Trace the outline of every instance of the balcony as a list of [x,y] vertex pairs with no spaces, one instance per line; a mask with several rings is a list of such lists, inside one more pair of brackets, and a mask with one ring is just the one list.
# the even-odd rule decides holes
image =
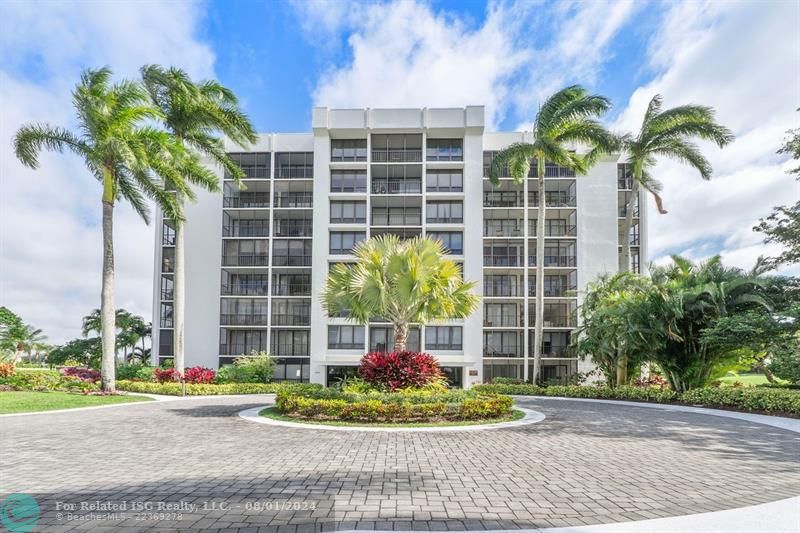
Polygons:
[[518,278],[510,276],[484,276],[483,288],[485,297],[523,297],[523,285],[522,278]]
[[242,192],[234,196],[225,196],[223,199],[223,207],[228,208],[267,208],[270,204],[270,192],[254,192],[252,193]]
[[493,192],[484,192],[483,201],[484,207],[522,207],[522,193],[514,191],[495,191]]
[[523,261],[521,256],[517,255],[484,255],[483,265],[491,267],[519,267],[523,266]]
[[273,201],[274,207],[281,208],[313,208],[313,192],[285,192],[276,194]]
[[[574,297],[577,292],[577,286],[569,283],[565,279],[562,281],[557,278],[554,280],[548,279],[552,276],[545,276],[544,289],[544,297]],[[528,295],[532,297],[536,297],[536,280],[533,276],[529,281]]]
[[422,162],[422,149],[372,149],[372,163],[379,163]]
[[311,219],[275,219],[275,237],[312,237],[313,224]]
[[[558,191],[552,191],[545,194],[546,207],[576,207],[576,197],[573,193]],[[529,207],[539,207],[538,195],[538,191],[529,191]]]
[[268,254],[234,254],[230,255],[222,255],[222,266],[267,266],[269,262],[269,258]]
[[298,283],[278,284],[274,284],[272,288],[272,296],[311,296],[311,283],[306,283],[296,282]]
[[389,226],[421,226],[421,208],[411,208],[407,209],[399,208],[389,208],[388,210],[379,208],[374,208],[372,212],[372,225],[384,227]]
[[267,346],[253,343],[222,343],[220,346],[220,355],[238,356],[247,355],[254,351],[258,352],[267,351]]
[[[546,255],[544,257],[544,267],[576,267],[577,261],[576,256],[572,255]],[[532,267],[536,266],[536,255],[530,255],[528,264]]]
[[524,235],[522,231],[523,224],[522,220],[508,219],[484,219],[484,230],[483,235],[486,237],[516,237]]
[[276,326],[310,326],[310,311],[298,313],[273,313],[271,316],[271,325]]
[[269,222],[265,220],[255,223],[242,223],[245,221],[241,221],[237,224],[229,224],[223,226],[223,237],[269,237]]
[[272,343],[271,349],[270,351],[272,355],[279,356],[309,356],[309,348],[307,344],[283,343]]
[[426,161],[463,161],[463,139],[428,139],[426,150]]
[[162,289],[160,292],[160,299],[163,300],[170,301],[174,299],[174,291],[171,289]]
[[484,346],[483,351],[483,357],[508,358],[516,358],[521,357],[522,348],[518,345],[500,345],[496,346]]
[[[547,237],[575,237],[577,234],[577,228],[574,224],[570,224],[565,220],[549,219],[546,220],[544,236]],[[532,238],[538,236],[537,229],[537,220],[529,220],[529,234]]]
[[246,282],[223,284],[221,286],[221,295],[228,296],[268,296],[268,289],[266,281],[261,281],[259,282]]
[[312,262],[312,255],[294,255],[278,254],[273,256],[272,261],[273,266],[311,266]]
[[268,315],[264,314],[220,314],[220,324],[224,326],[226,325],[235,326],[266,326]]
[[[566,304],[544,304],[543,327],[548,328],[564,328],[568,327],[572,328],[577,326],[577,313],[574,306]],[[529,327],[535,327],[535,306],[531,305],[529,309]]]
[[422,190],[422,184],[421,179],[382,180],[377,180],[373,179],[371,189],[372,194],[421,194]]

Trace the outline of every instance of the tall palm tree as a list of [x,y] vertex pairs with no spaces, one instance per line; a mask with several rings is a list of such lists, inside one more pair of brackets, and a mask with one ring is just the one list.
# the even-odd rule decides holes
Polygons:
[[[660,214],[666,214],[660,194],[663,185],[649,173],[655,164],[657,157],[662,156],[687,164],[697,169],[703,180],[711,179],[712,167],[700,150],[690,139],[694,138],[711,141],[721,148],[733,141],[735,137],[732,132],[715,121],[715,112],[711,107],[695,105],[684,105],[662,111],[662,97],[656,94],[651,100],[645,113],[640,131],[635,138],[631,135],[622,136],[622,147],[628,155],[627,163],[632,169],[631,193],[625,208],[625,217],[622,233],[622,253],[620,259],[620,271],[627,273],[630,269],[631,248],[630,237],[634,215],[641,187],[652,194]],[[627,380],[627,360],[621,357],[617,375],[617,383],[624,384]]]
[[732,132],[715,121],[715,111],[711,107],[695,105],[684,105],[662,111],[662,97],[656,94],[651,100],[645,113],[639,133],[634,137],[630,134],[622,137],[622,148],[628,155],[627,161],[632,171],[631,193],[626,206],[623,230],[622,255],[620,262],[620,271],[626,272],[630,270],[630,233],[632,228],[635,209],[641,187],[653,195],[659,214],[666,214],[660,194],[663,185],[649,173],[659,156],[666,157],[689,165],[696,169],[704,180],[711,179],[712,167],[700,150],[690,139],[710,140],[721,148],[732,142],[735,138]]
[[[215,81],[194,82],[183,70],[173,67],[166,69],[157,65],[145,65],[141,70],[143,82],[155,106],[161,111],[163,124],[175,137],[177,142],[199,152],[221,167],[238,182],[244,175],[242,169],[226,154],[222,141],[217,136],[220,132],[241,146],[252,144],[257,140],[255,129],[247,117],[238,107],[238,100],[232,91]],[[173,294],[173,353],[174,367],[181,373],[184,368],[185,278],[185,242],[182,220],[171,220],[175,227],[175,260]],[[187,173],[182,177],[191,184],[213,192],[219,191],[220,185],[215,174],[206,170],[201,172]],[[181,206],[186,199],[195,198],[190,189],[177,192],[177,200]]]
[[[531,169],[531,162],[535,163],[538,197],[536,253],[535,326],[533,383],[539,380],[543,332],[544,260],[544,231],[546,215],[545,188],[545,166],[548,161],[573,170],[580,174],[586,173],[599,156],[617,149],[618,139],[613,135],[596,119],[610,109],[611,105],[607,98],[590,94],[582,87],[576,85],[562,89],[548,98],[538,111],[533,127],[533,143],[515,143],[498,153],[490,166],[489,179],[497,187],[501,172],[507,167],[515,183],[523,185]],[[589,151],[581,156],[571,148],[577,144],[588,146]],[[524,379],[528,379],[528,364],[523,369]]]
[[38,168],[40,151],[44,149],[57,152],[70,151],[83,159],[87,167],[102,186],[102,224],[103,246],[101,305],[101,323],[103,353],[101,369],[103,389],[110,392],[115,390],[115,342],[113,216],[116,200],[126,200],[145,221],[149,221],[147,198],[155,200],[170,215],[180,218],[180,210],[174,198],[161,184],[154,174],[170,174],[177,159],[183,160],[183,155],[168,134],[144,125],[143,121],[160,118],[160,112],[150,104],[147,94],[140,84],[127,81],[112,84],[110,68],[84,70],[73,94],[73,105],[76,111],[79,128],[77,133],[64,128],[41,123],[25,125],[18,130],[14,139],[15,155],[25,165],[34,169]]
[[423,324],[431,320],[468,317],[478,307],[479,297],[471,291],[477,283],[463,281],[459,266],[444,257],[445,250],[441,242],[421,237],[401,241],[398,236],[387,234],[359,243],[353,252],[357,259],[354,265],[338,264],[330,271],[322,297],[323,307],[329,316],[339,316],[344,313],[353,321],[366,325],[371,320],[381,316],[393,324],[395,351],[405,351],[410,323]]

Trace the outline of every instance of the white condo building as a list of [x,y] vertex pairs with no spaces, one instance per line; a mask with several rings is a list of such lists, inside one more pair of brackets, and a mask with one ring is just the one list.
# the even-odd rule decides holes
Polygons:
[[[390,232],[402,236],[425,235],[440,239],[462,268],[465,279],[477,281],[482,302],[471,317],[412,328],[408,348],[434,354],[454,384],[466,387],[498,376],[529,377],[533,363],[536,239],[545,238],[544,323],[541,378],[564,381],[570,374],[594,368],[591,362],[570,358],[566,350],[576,323],[583,288],[601,274],[618,271],[622,221],[630,186],[630,173],[618,155],[603,158],[584,177],[549,163],[546,168],[546,227],[536,228],[536,214],[541,205],[534,177],[517,186],[505,175],[497,188],[485,177],[493,154],[511,144],[531,140],[531,133],[485,133],[483,106],[440,109],[313,109],[312,133],[260,135],[258,143],[246,149],[231,145],[225,147],[247,174],[245,191],[216,168],[224,182],[222,195],[198,191],[198,201],[186,205],[186,304],[185,347],[186,365],[216,368],[252,351],[266,351],[279,359],[275,379],[328,383],[352,371],[366,351],[392,349],[392,332],[389,323],[355,324],[342,317],[327,317],[319,299],[331,264],[352,261],[351,248],[363,239]],[[172,284],[174,229],[160,216],[156,231],[153,350],[155,362],[172,357]],[[646,252],[646,211],[639,210],[631,236],[633,269],[638,271]]]

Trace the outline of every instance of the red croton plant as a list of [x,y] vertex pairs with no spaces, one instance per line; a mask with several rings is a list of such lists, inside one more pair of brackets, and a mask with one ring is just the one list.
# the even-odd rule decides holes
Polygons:
[[412,387],[423,387],[442,379],[443,375],[436,359],[426,353],[406,351],[399,352],[372,352],[365,355],[361,360],[358,370],[359,376],[372,385],[392,391]]

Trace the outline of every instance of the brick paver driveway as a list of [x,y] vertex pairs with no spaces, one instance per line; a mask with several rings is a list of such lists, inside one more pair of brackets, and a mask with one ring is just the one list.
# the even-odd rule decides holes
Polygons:
[[[212,530],[216,529],[310,531],[317,529],[513,529],[626,521],[728,509],[800,495],[800,441],[797,435],[779,429],[719,417],[613,405],[539,399],[521,400],[521,404],[547,414],[546,420],[531,426],[475,432],[427,433],[364,433],[285,428],[250,423],[236,417],[238,411],[267,403],[266,396],[170,401],[79,412],[2,418],[0,496],[20,491],[35,495],[43,511],[39,529],[50,531],[93,528],[129,531],[151,528],[162,530]],[[120,509],[81,509],[81,503],[125,505]]]

